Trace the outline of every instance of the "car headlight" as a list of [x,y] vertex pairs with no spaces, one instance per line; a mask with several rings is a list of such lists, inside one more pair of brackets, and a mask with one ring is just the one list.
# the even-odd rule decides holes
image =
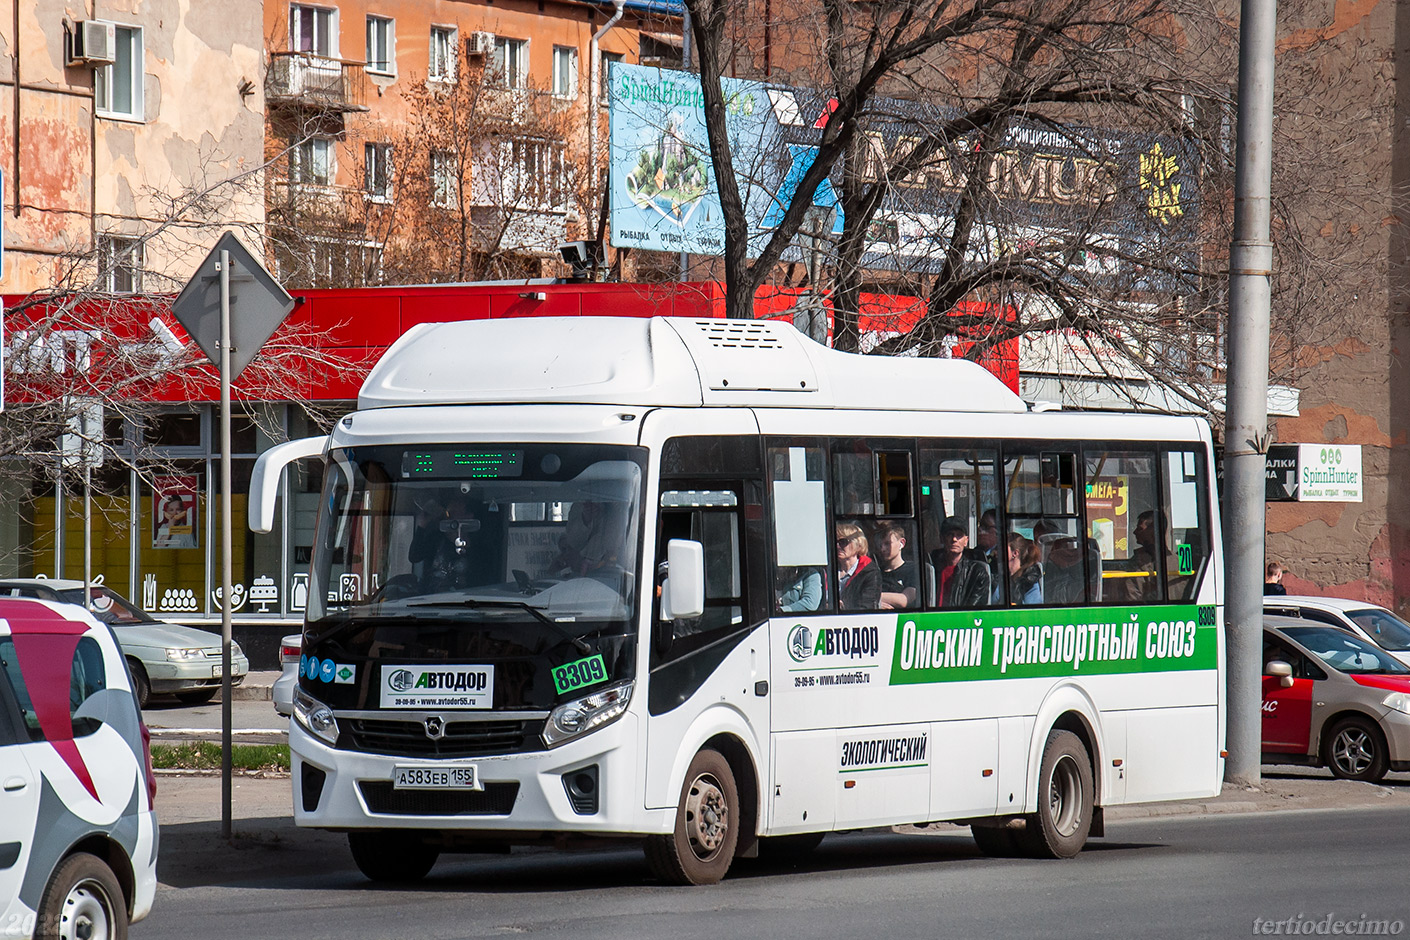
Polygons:
[[170,648],[165,651],[167,660],[181,662],[196,660],[205,658],[205,653],[203,649],[199,648],[171,649]]
[[293,714],[298,723],[311,733],[331,746],[335,745],[339,734],[336,720],[331,710],[326,705],[310,696],[301,689],[297,689],[294,696],[293,707]]
[[631,699],[634,681],[626,681],[563,704],[553,709],[547,721],[542,736],[546,745],[553,746],[599,728],[619,718],[625,711]]
[[1390,708],[1403,713],[1410,714],[1410,693],[1402,692],[1390,692],[1383,701],[1383,705]]

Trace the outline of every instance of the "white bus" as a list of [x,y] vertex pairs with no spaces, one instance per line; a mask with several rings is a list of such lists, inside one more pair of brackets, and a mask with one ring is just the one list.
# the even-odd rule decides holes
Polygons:
[[1208,426],[1193,418],[1032,411],[993,376],[970,362],[857,356],[832,351],[776,321],[543,317],[416,326],[388,351],[364,384],[357,408],[325,439],[290,442],[263,455],[251,483],[251,526],[269,530],[283,465],[322,454],[324,467],[291,746],[296,824],[347,833],[358,867],[373,880],[419,880],[442,853],[593,837],[643,840],[654,873],[671,883],[715,883],[734,860],[777,845],[806,849],[830,831],[937,821],[968,823],[983,852],[1069,858],[1102,831],[1105,806],[1216,795],[1221,787],[1225,716],[1220,555]]

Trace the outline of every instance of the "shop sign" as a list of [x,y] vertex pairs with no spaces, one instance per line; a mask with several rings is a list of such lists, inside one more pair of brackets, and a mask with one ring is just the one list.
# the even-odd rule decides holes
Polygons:
[[1298,449],[1298,501],[1359,502],[1363,501],[1362,456],[1361,445],[1347,444],[1299,444]]

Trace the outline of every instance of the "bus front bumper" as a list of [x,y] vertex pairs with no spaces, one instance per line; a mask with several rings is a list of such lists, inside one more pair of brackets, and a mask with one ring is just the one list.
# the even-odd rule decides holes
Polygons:
[[[298,826],[338,830],[399,828],[529,835],[567,832],[586,834],[646,834],[672,831],[674,811],[644,811],[639,786],[641,775],[636,758],[638,731],[637,717],[630,712],[614,722],[555,748],[526,753],[458,759],[432,759],[335,749],[293,721],[290,732],[294,818]],[[474,764],[483,790],[395,789],[393,783],[396,767],[443,768]]]

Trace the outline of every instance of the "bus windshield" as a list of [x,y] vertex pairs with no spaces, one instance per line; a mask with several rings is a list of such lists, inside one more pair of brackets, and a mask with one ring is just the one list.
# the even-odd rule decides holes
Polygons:
[[644,451],[638,448],[595,445],[435,445],[349,447],[331,452],[315,543],[308,603],[309,628],[338,621],[380,619],[533,624],[546,635],[568,638],[632,620],[641,518]]

